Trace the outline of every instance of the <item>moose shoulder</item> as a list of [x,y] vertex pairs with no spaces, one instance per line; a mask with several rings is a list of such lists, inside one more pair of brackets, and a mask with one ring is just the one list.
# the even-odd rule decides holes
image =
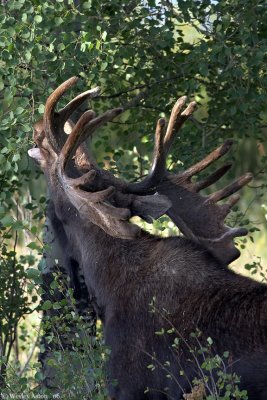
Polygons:
[[[224,219],[239,198],[236,192],[251,180],[251,174],[246,174],[221,190],[205,197],[199,194],[200,190],[219,180],[231,166],[226,164],[203,180],[191,182],[191,178],[210,165],[229,150],[232,141],[227,141],[201,161],[180,174],[171,174],[166,170],[165,161],[175,135],[182,125],[195,109],[195,102],[191,103],[184,109],[186,97],[180,98],[174,106],[166,130],[164,119],[157,122],[152,166],[148,175],[142,182],[128,183],[99,168],[84,144],[96,129],[120,114],[124,110],[120,108],[110,110],[99,116],[92,111],[85,112],[73,127],[69,136],[64,133],[64,126],[71,115],[84,100],[97,95],[98,89],[85,92],[76,97],[59,112],[54,111],[58,101],[78,80],[74,77],[63,83],[48,98],[43,119],[35,126],[34,137],[37,148],[29,150],[29,154],[39,162],[46,176],[58,223],[62,224],[67,242],[71,244],[71,256],[82,267],[88,289],[95,302],[96,311],[103,322],[106,343],[112,348],[107,368],[110,397],[117,400],[139,400],[182,399],[184,393],[191,392],[191,381],[200,374],[196,367],[202,356],[197,356],[194,363],[190,358],[190,333],[200,330],[202,339],[212,337],[214,344],[214,350],[220,354],[225,350],[229,350],[231,361],[229,371],[241,376],[241,388],[248,390],[249,400],[266,400],[267,393],[267,286],[238,275],[227,269],[227,265],[240,255],[232,239],[247,234],[244,229],[226,227]],[[168,214],[186,237],[161,238],[148,234],[128,220],[133,216],[139,216],[148,222],[164,214]],[[174,350],[173,341],[177,334],[180,340],[179,348]],[[229,201],[221,206],[217,202],[230,196]],[[155,335],[161,329],[170,332],[165,335]],[[147,368],[151,363],[156,367],[151,369]]]

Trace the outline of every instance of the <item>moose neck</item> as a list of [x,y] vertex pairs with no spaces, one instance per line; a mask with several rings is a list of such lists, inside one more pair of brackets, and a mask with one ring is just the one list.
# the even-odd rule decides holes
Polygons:
[[100,228],[94,224],[82,220],[72,207],[68,207],[68,218],[63,221],[64,227],[68,240],[75,252],[74,256],[82,267],[88,289],[92,296],[95,297],[98,307],[104,307],[106,302],[112,298],[112,294],[116,293],[118,288],[129,283],[129,275],[136,273],[140,265],[145,264],[145,260],[149,260],[149,254],[151,251],[151,246],[147,245],[147,242],[157,241],[159,238],[150,235],[142,230],[140,238],[133,240],[127,240],[114,238],[106,233]]

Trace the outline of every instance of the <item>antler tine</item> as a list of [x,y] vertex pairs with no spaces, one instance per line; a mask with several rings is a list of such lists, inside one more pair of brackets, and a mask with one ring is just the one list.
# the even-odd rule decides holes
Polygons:
[[48,136],[48,140],[51,145],[56,152],[60,149],[56,139],[56,134],[55,129],[56,125],[55,120],[55,108],[59,100],[64,94],[68,89],[75,85],[79,78],[75,76],[69,79],[61,84],[49,97],[47,101],[45,106],[45,110],[43,119],[44,123],[44,130]]
[[115,117],[122,113],[125,110],[122,108],[114,108],[116,109],[109,110],[101,115],[89,121],[84,127],[83,131],[77,141],[75,148],[76,152],[75,160],[81,167],[84,160],[87,162],[87,167],[92,168],[99,169],[96,162],[93,159],[90,153],[85,147],[85,142],[93,133],[95,131],[101,126],[107,122],[111,121]]
[[58,160],[60,166],[61,164],[61,171],[63,171],[66,165],[76,151],[83,142],[99,127],[105,123],[111,120],[116,116],[123,112],[123,108],[118,108],[109,110],[98,117],[94,118],[95,114],[92,110],[86,111],[80,118],[73,128],[72,132],[68,137],[63,147]]
[[162,172],[165,173],[165,169],[166,155],[164,149],[163,142],[164,144],[164,131],[165,123],[166,123],[165,119],[159,119],[157,123],[155,135],[155,141],[153,159],[152,166],[150,172],[151,177],[153,180],[153,176],[158,175],[163,175]]
[[184,106],[187,99],[187,98],[188,97],[184,96],[180,98],[179,98],[175,104],[172,110],[170,118],[165,137],[164,142],[164,146],[166,154],[167,154],[170,148],[175,136],[180,129],[184,123],[190,116],[195,110],[197,106],[196,102],[191,102],[183,112],[181,112]]
[[97,87],[90,90],[84,92],[77,96],[67,104],[64,108],[60,110],[59,114],[63,125],[78,107],[87,99],[96,97],[99,93],[101,88]]
[[80,117],[78,121],[73,128],[71,133],[68,137],[63,147],[59,156],[58,162],[62,165],[62,169],[63,171],[67,163],[71,158],[83,140],[82,139],[84,132],[89,121],[91,121],[95,116],[95,115],[94,111],[90,110],[88,111],[87,111]]
[[212,184],[216,182],[223,176],[227,173],[232,166],[232,163],[230,162],[225,164],[214,172],[204,179],[200,181],[196,182],[192,184],[192,189],[197,192],[212,185]]
[[179,174],[180,178],[182,176],[188,179],[188,180],[193,176],[205,169],[215,161],[220,158],[229,151],[229,150],[234,142],[233,141],[233,140],[228,139],[227,141],[220,146],[199,162],[189,168],[185,171],[183,173]]
[[223,199],[228,197],[239,190],[253,179],[253,175],[251,173],[247,173],[236,180],[222,189],[211,194],[206,201],[211,201],[215,203]]
[[176,130],[175,128],[178,117],[179,118],[181,111],[185,104],[187,99],[187,96],[181,96],[176,102],[172,109],[171,115],[169,121],[164,141],[166,150],[167,149],[169,149],[175,132]]
[[240,200],[240,195],[238,194],[236,194],[229,198],[228,202],[220,206],[222,211],[222,214],[224,218],[228,215],[234,205]]
[[101,115],[97,117],[92,120],[86,125],[83,133],[79,139],[78,143],[80,144],[86,140],[91,136],[93,132],[101,126],[115,118],[117,116],[121,114],[124,110],[122,107],[118,107],[120,108],[115,108],[107,111]]
[[150,169],[149,174],[145,177],[143,181],[137,183],[133,183],[128,185],[128,190],[134,193],[136,192],[140,192],[144,191],[153,190],[160,180],[165,176],[166,170],[166,165],[165,167],[166,159],[166,154],[164,148],[164,129],[166,121],[162,118],[158,120],[155,133],[154,149],[153,154],[152,165]]

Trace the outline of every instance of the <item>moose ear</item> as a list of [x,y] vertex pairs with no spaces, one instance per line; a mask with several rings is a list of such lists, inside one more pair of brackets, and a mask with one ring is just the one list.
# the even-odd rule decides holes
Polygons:
[[167,211],[172,205],[171,201],[169,200],[167,196],[156,194],[152,195],[140,196],[135,196],[131,206],[131,210],[133,214],[139,216],[147,222],[152,223],[154,219],[158,219],[160,216],[164,215]]

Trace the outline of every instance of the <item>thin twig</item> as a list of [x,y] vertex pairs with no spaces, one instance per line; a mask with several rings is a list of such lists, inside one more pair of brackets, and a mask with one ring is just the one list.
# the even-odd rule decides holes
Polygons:
[[38,331],[37,337],[33,345],[27,360],[24,365],[24,366],[20,371],[18,375],[20,378],[26,370],[33,356],[34,352],[35,349],[38,343],[40,337],[40,333],[41,329],[40,327]]

